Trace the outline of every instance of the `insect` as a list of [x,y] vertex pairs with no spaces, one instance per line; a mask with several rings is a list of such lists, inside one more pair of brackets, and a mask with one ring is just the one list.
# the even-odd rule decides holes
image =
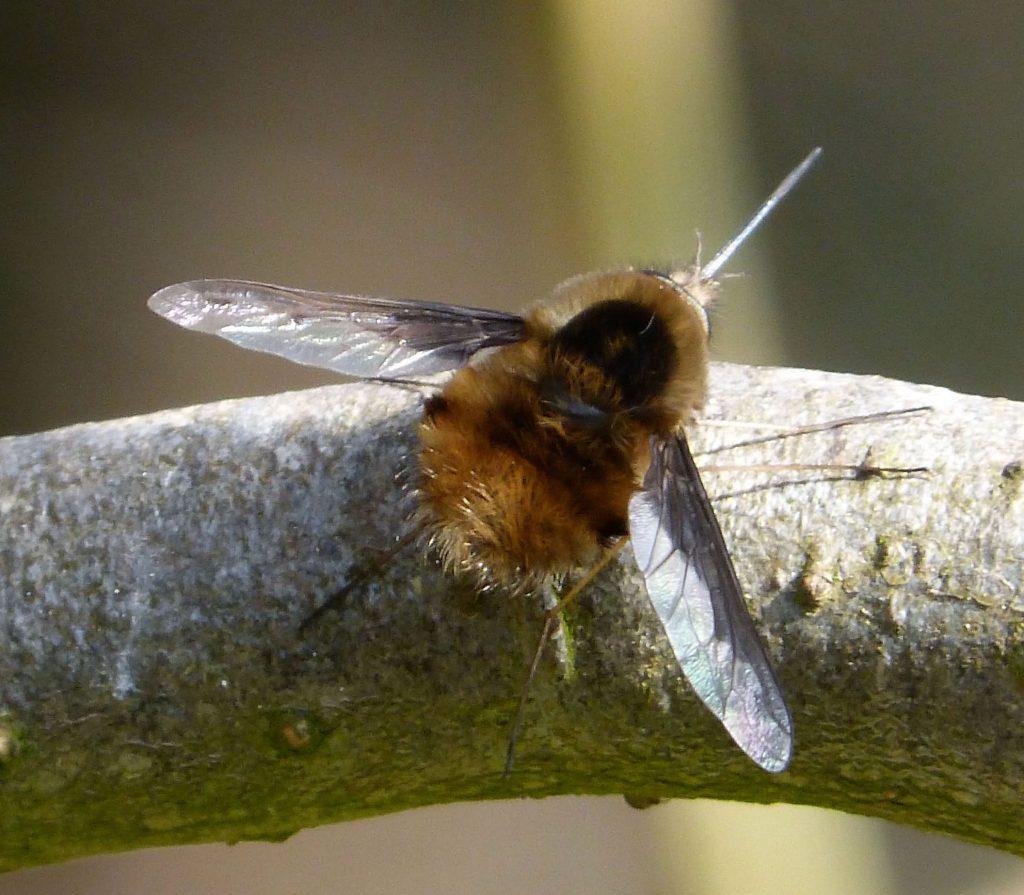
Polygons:
[[575,277],[557,288],[552,298],[521,315],[452,305],[321,293],[233,280],[202,280],[170,286],[153,295],[148,306],[172,322],[303,363],[369,379],[391,379],[455,371],[439,393],[426,401],[420,428],[418,523],[448,568],[473,575],[482,588],[498,585],[517,591],[533,588],[584,566],[601,565],[628,538],[653,605],[680,666],[696,693],[750,758],[767,771],[783,771],[791,761],[792,717],[744,602],[738,580],[682,429],[704,401],[708,366],[708,307],[720,289],[715,276],[737,248],[814,163],[821,149],[813,150],[783,181],[739,233],[708,262],[672,272],[630,268]]

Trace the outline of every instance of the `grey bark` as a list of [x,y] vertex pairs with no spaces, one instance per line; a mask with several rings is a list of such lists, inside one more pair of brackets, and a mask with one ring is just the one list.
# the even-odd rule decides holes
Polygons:
[[[0,869],[155,844],[282,837],[306,826],[437,802],[564,793],[623,793],[638,799],[698,796],[814,804],[878,816],[1024,853],[1024,592],[1024,405],[869,377],[716,365],[706,417],[793,425],[926,404],[934,410],[699,458],[751,607],[794,711],[797,750],[790,771],[773,777],[752,766],[688,691],[656,626],[628,551],[581,598],[537,676],[513,777],[501,778],[507,733],[542,620],[539,600],[472,591],[443,575],[419,549],[405,549],[382,569],[376,563],[406,526],[411,503],[402,486],[415,462],[419,394],[393,386],[357,384],[171,411],[0,441]],[[855,480],[835,472],[715,473],[718,464],[860,463],[868,452],[874,465],[931,467],[930,477]],[[300,634],[301,620],[359,570],[371,573],[342,606]],[[698,425],[690,436],[697,451],[751,437],[750,430]]]

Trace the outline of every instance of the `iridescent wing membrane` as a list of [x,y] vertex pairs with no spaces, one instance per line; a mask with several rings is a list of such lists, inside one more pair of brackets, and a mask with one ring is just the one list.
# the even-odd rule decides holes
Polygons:
[[759,640],[741,594],[741,590],[720,529],[683,435],[664,440],[651,439],[651,463],[641,488],[629,503],[629,528],[634,554],[644,577],[648,594],[662,623],[679,664],[702,702],[720,719],[736,743],[762,768],[776,773],[787,768],[792,754],[792,720],[780,687]]
[[302,364],[326,368],[354,377],[375,378],[419,376],[458,369],[480,350],[519,341],[524,337],[524,321],[520,316],[504,312],[451,305],[315,292],[237,280],[200,280],[170,286],[152,295],[148,306],[163,317],[186,328],[216,334],[246,348],[272,353]]

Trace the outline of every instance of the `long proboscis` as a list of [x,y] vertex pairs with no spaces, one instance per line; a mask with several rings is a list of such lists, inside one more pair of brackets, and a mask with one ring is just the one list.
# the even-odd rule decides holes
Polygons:
[[701,267],[700,273],[701,279],[713,279],[747,238],[753,233],[762,222],[791,191],[815,163],[822,152],[822,147],[817,146],[790,172],[762,204],[738,233],[721,248],[707,264]]

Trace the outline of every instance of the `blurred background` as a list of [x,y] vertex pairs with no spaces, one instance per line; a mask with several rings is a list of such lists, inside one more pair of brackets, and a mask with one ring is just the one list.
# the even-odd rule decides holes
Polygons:
[[[10,3],[0,8],[0,166],[0,435],[329,382],[330,377],[171,328],[144,309],[147,295],[170,282],[207,276],[235,276],[301,286],[515,308],[535,300],[571,273],[618,264],[689,261],[700,229],[711,251],[727,239],[782,175],[816,143],[827,150],[817,169],[737,258],[715,323],[716,354],[721,359],[880,374],[1024,399],[1021,358],[1024,218],[1024,19],[1016,2],[928,3],[681,0],[452,3]],[[679,802],[638,813],[616,799],[569,799],[446,806],[305,832],[286,843],[191,847],[96,858],[0,877],[0,892],[421,892],[810,893],[984,893],[1024,891],[1024,862],[999,853],[869,820],[802,808]]]

